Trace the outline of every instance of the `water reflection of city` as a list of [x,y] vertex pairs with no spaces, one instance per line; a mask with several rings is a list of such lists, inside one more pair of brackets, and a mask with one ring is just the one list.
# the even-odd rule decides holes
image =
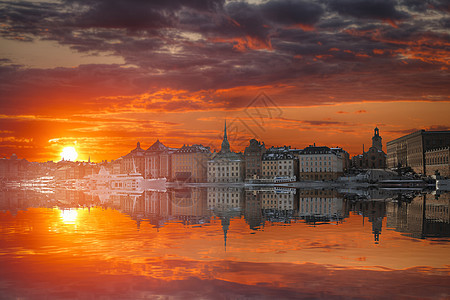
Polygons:
[[363,195],[355,193],[340,193],[335,190],[308,190],[283,188],[279,189],[272,188],[257,190],[252,190],[229,187],[170,189],[166,192],[146,191],[140,194],[128,195],[111,194],[106,198],[76,190],[56,190],[52,193],[41,193],[29,190],[4,190],[0,192],[0,210],[15,214],[19,211],[32,207],[58,207],[62,209],[99,206],[118,210],[128,215],[135,221],[138,229],[142,222],[148,222],[158,228],[170,222],[181,222],[186,225],[200,225],[209,223],[212,218],[219,218],[222,223],[225,235],[232,218],[244,218],[250,229],[257,231],[264,230],[264,226],[287,225],[293,222],[303,222],[310,226],[339,225],[354,214],[362,216],[363,222],[372,228],[374,242],[379,243],[385,220],[386,227],[400,232],[410,237],[419,238],[450,237],[449,212],[450,193],[438,194],[415,192],[407,193],[376,191],[365,191]]

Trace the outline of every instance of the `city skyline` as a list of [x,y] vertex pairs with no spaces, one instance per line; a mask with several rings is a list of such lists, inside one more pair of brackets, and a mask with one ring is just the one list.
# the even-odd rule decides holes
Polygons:
[[384,143],[417,130],[448,130],[449,93],[448,84],[448,5],[436,0],[419,3],[415,1],[301,1],[212,1],[184,2],[98,1],[93,4],[83,1],[6,1],[1,4],[0,58],[1,98],[0,157],[10,157],[12,153],[32,161],[58,160],[64,147],[76,147],[80,161],[96,161],[115,159],[125,154],[138,141],[147,147],[159,138],[166,146],[179,148],[184,144],[202,144],[219,150],[223,119],[234,121],[241,133],[231,145],[233,151],[244,151],[245,145],[239,142],[255,138],[271,146],[289,145],[300,149],[312,144],[342,147],[352,155],[362,154],[362,144],[369,144],[373,128],[379,126]]

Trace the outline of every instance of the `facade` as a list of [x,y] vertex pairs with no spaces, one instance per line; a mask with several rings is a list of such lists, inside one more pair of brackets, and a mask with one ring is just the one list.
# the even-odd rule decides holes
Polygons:
[[30,178],[32,172],[31,163],[24,159],[18,159],[17,154],[12,154],[10,158],[11,159],[3,158],[0,159],[0,179],[19,179]]
[[336,153],[339,153],[342,158],[343,168],[344,172],[348,170],[351,166],[351,162],[349,153],[342,148],[338,147],[329,148],[332,149],[330,150]]
[[129,153],[122,157],[120,171],[121,174],[133,172],[134,168],[136,168],[137,173],[145,174],[145,150],[140,147],[140,142],[137,142],[137,144],[136,148],[131,151]]
[[427,151],[446,147],[450,147],[450,131],[430,131],[420,130],[415,132],[388,142],[387,145],[387,167],[392,168],[400,166],[410,166],[416,173],[427,174],[425,155]]
[[272,147],[263,154],[262,159],[262,178],[269,179],[283,178],[287,181],[296,181],[298,173],[298,159],[289,151],[289,147],[285,147],[276,148]]
[[[169,148],[164,145],[158,140],[146,150],[142,149],[139,142],[137,143],[137,147],[131,151],[131,152],[117,160],[120,167],[120,173],[131,173],[135,167],[137,172],[142,174],[146,178],[163,178],[171,179],[171,169],[172,165],[171,156],[177,149]],[[113,172],[115,173],[119,170],[115,165]]]
[[438,172],[440,176],[445,177],[450,177],[450,165],[449,161],[450,151],[450,147],[440,148],[426,151],[425,154],[426,170],[426,174],[432,175]]
[[246,148],[244,152],[245,164],[245,179],[257,179],[261,178],[262,172],[262,156],[266,150],[264,142],[260,142],[255,139],[250,139],[250,145]]
[[176,181],[195,182],[207,182],[207,170],[208,162],[211,158],[210,148],[202,145],[195,145],[189,146],[183,145],[183,147],[176,151],[172,155],[172,173],[171,178]]
[[158,140],[145,151],[145,172],[143,172],[145,178],[164,178],[171,179],[172,171],[172,163],[171,156],[177,149],[168,148]]
[[376,127],[374,130],[374,134],[372,138],[372,145],[367,152],[363,152],[363,154],[354,156],[352,159],[352,163],[353,167],[361,169],[386,169],[386,155],[382,149],[382,139],[379,133],[379,129]]
[[299,178],[301,181],[306,180],[334,180],[343,175],[343,159],[340,152],[336,152],[325,146],[319,146],[311,145],[306,147],[300,155],[299,168]]
[[241,153],[237,153],[231,152],[229,143],[227,139],[226,123],[225,122],[224,136],[221,148],[221,151],[216,154],[212,159],[208,161],[208,182],[220,182],[224,183],[241,182],[243,181],[245,169],[244,158]]

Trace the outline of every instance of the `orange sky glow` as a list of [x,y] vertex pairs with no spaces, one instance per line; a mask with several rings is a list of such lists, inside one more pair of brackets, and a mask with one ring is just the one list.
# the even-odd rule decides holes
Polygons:
[[9,157],[14,153],[31,161],[59,161],[62,148],[76,147],[79,161],[98,161],[116,159],[132,150],[138,141],[146,149],[158,139],[170,147],[199,143],[219,149],[225,118],[231,127],[230,141],[232,150],[243,151],[251,138],[264,141],[267,146],[288,146],[303,148],[311,144],[342,147],[352,155],[360,154],[364,145],[369,149],[374,127],[379,126],[385,151],[386,142],[417,130],[450,130],[449,35],[444,23],[449,7],[379,1],[380,9],[374,10],[359,0],[321,3],[305,0],[296,2],[276,1],[182,3],[177,1],[159,5],[134,1],[121,3],[74,1],[73,6],[61,1],[5,2],[1,4],[0,35],[0,157]]

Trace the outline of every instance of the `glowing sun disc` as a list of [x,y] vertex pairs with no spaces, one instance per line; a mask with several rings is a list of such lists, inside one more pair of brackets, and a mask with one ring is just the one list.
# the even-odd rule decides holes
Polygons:
[[78,154],[76,151],[74,147],[65,147],[60,154],[62,160],[71,161],[75,161],[78,156]]

